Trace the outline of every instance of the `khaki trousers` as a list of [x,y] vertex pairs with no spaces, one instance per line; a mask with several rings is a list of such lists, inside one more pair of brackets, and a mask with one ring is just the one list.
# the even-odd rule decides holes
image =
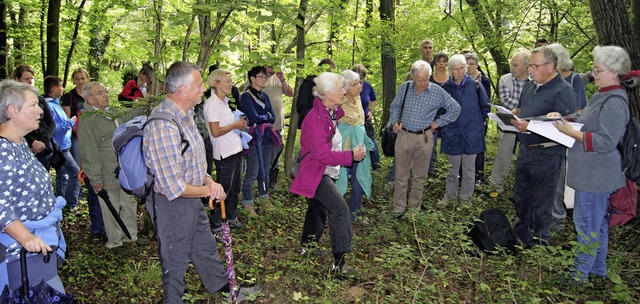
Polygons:
[[[122,220],[131,236],[133,241],[137,241],[137,204],[134,197],[124,192],[119,186],[116,188],[105,188],[109,196],[109,199]],[[123,241],[129,241],[111,213],[103,199],[99,196],[99,201],[107,238],[106,248],[111,248],[121,246]]]
[[516,133],[504,132],[498,142],[498,149],[491,175],[491,183],[495,191],[502,193],[504,190],[504,182],[510,171],[510,167],[513,159],[513,152],[516,140]]
[[[420,208],[422,204],[423,192],[423,185],[427,180],[427,176],[431,155],[433,151],[433,133],[429,130],[424,134],[415,134],[400,130],[397,134],[395,149],[396,175],[394,197],[394,210],[397,214],[405,212],[408,202],[410,207],[415,208]],[[411,189],[407,201],[408,183],[410,174],[412,176],[411,185]]]

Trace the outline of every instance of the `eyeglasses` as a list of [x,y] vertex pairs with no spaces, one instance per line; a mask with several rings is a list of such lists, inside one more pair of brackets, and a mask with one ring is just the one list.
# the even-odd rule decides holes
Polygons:
[[541,67],[550,63],[551,62],[544,62],[546,63],[538,64],[529,64],[528,67],[534,70],[538,70]]
[[605,68],[601,69],[595,67],[592,69],[592,73],[595,74],[599,74],[605,71],[606,71],[610,70]]
[[458,72],[465,71],[466,68],[464,67],[458,67],[456,68],[451,68],[452,71]]
[[266,79],[269,77],[265,75],[258,75],[254,77],[257,78],[262,79]]

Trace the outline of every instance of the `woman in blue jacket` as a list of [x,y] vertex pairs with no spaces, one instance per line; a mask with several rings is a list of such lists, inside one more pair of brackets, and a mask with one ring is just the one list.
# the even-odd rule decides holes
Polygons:
[[[461,105],[461,111],[456,121],[446,126],[441,129],[441,153],[447,154],[451,166],[446,181],[446,195],[438,204],[447,205],[449,201],[459,198],[463,201],[468,201],[474,191],[475,179],[475,159],[477,154],[486,150],[484,135],[484,121],[491,108],[485,89],[467,74],[467,66],[465,56],[457,54],[451,57],[448,62],[448,67],[451,77],[444,83],[443,88]],[[462,166],[462,182],[458,191],[459,173]]]

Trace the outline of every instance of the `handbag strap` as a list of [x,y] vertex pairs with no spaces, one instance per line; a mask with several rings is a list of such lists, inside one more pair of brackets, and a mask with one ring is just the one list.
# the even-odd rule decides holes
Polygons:
[[404,106],[408,92],[410,85],[410,83],[408,83],[406,87],[405,92],[403,99],[403,101],[401,105],[401,109],[398,121],[401,123],[402,121]]

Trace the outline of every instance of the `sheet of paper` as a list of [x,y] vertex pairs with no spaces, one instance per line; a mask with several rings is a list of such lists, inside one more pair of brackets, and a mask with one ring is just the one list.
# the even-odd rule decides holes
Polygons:
[[513,132],[517,133],[518,131],[515,127],[511,125],[507,125],[494,113],[488,113],[487,116],[498,125],[499,128],[504,132]]
[[[551,140],[558,143],[570,148],[574,145],[575,139],[558,131],[556,127],[553,125],[553,121],[543,121],[531,120],[528,125],[527,129],[532,132],[538,134]],[[583,124],[577,123],[567,122],[576,130],[581,130]]]

